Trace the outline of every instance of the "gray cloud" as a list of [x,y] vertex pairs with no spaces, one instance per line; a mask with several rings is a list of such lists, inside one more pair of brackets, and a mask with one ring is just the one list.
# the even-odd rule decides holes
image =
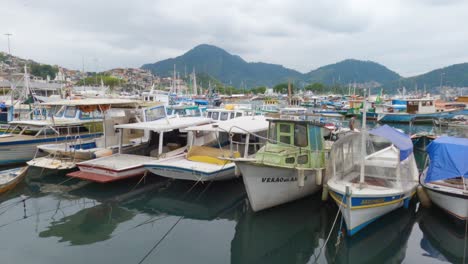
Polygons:
[[[207,43],[216,45],[249,61],[260,61],[280,64],[304,72],[320,66],[348,58],[366,59],[377,61],[405,76],[424,72],[439,67],[468,60],[464,47],[468,40],[462,24],[468,11],[468,2],[459,0],[395,0],[391,1],[357,0],[320,0],[316,1],[298,0],[287,1],[275,0],[256,1],[238,0],[201,0],[197,1],[183,0],[175,1],[171,0],[95,1],[91,0],[71,1],[47,0],[5,0],[0,3],[0,33],[12,32],[12,51],[16,55],[37,60],[46,63],[60,64],[70,68],[81,68],[83,57],[88,70],[102,70],[114,67],[138,67],[142,64],[180,55],[197,44]],[[0,39],[0,50],[6,50],[6,36]]]

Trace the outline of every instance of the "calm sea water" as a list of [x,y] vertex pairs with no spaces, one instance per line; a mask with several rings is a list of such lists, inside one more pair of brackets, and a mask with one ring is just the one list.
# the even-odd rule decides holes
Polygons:
[[[242,180],[195,185],[190,182],[167,180],[154,176],[139,184],[136,179],[109,184],[87,183],[60,175],[41,175],[41,170],[30,170],[27,181],[5,196],[0,197],[0,249],[1,263],[223,263],[455,263],[463,263],[464,254],[468,256],[464,227],[436,208],[422,209],[415,200],[409,209],[401,209],[391,213],[375,222],[352,238],[343,238],[337,243],[340,219],[332,231],[331,227],[338,209],[331,201],[321,202],[320,194],[255,214],[250,210]],[[451,131],[451,134],[463,135],[466,131]],[[418,126],[417,130],[427,130],[431,127]],[[330,240],[324,245],[326,239],[331,231]],[[408,126],[400,126],[406,131]]]

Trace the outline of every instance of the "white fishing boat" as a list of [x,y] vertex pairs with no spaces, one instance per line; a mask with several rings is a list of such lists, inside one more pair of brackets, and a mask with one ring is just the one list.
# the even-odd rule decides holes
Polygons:
[[296,200],[311,194],[319,190],[322,185],[322,173],[325,167],[326,153],[325,145],[322,130],[323,126],[314,121],[283,119],[268,119],[269,123],[268,142],[251,158],[241,158],[235,160],[236,165],[240,170],[243,177],[249,200],[251,206],[254,211],[258,211]]
[[53,114],[44,116],[43,120],[20,120],[10,122],[8,127],[4,133],[0,135],[0,165],[5,165],[25,162],[34,158],[36,151],[38,145],[53,143],[73,142],[80,138],[84,140],[98,137],[102,135],[101,130],[95,123],[102,122],[102,117],[96,113],[95,118],[92,118],[92,114],[83,113],[77,106],[65,105],[57,105],[55,110],[50,110]]
[[[122,137],[119,138],[119,149],[118,153],[112,155],[78,163],[77,164],[80,171],[73,172],[67,174],[68,176],[82,179],[104,183],[142,175],[145,171],[144,164],[159,158],[170,157],[181,153],[186,150],[187,138],[187,133],[180,132],[181,129],[191,126],[209,123],[210,119],[199,117],[177,117],[160,119],[154,121],[119,125],[114,126],[115,129],[123,130],[127,129],[145,131],[148,137],[145,141],[145,147],[137,154],[126,154],[122,153]],[[123,135],[122,131],[119,135]]]
[[[239,158],[242,152],[244,158],[248,158],[251,154],[256,152],[261,140],[256,139],[252,134],[263,134],[268,128],[268,123],[263,116],[244,116],[216,123],[187,128],[183,131],[189,131],[191,140],[188,152],[175,156],[151,162],[145,164],[145,168],[152,173],[161,176],[176,179],[198,181],[212,181],[232,179],[236,176],[236,172],[235,163],[229,158]],[[229,138],[231,144],[222,149],[223,142],[219,141],[220,138]],[[226,134],[224,137],[219,134]]]
[[[79,138],[72,142],[38,145],[39,153],[47,153],[48,155],[44,157],[36,157],[27,163],[28,165],[47,169],[58,170],[66,170],[75,168],[77,163],[83,161],[110,155],[118,152],[119,148],[119,139],[122,137],[122,141],[121,152],[127,154],[135,153],[139,151],[144,147],[145,141],[144,132],[140,130],[133,130],[115,131],[114,126],[119,124],[136,123],[148,120],[155,120],[166,117],[165,106],[161,105],[142,109],[137,108],[138,104],[132,105],[120,104],[111,100],[98,101],[89,99],[88,101],[88,110],[94,110],[93,105],[97,108],[104,103],[108,106],[108,109],[100,113],[102,117],[103,136],[96,138],[85,140]],[[122,132],[122,136],[119,133]]]
[[431,200],[435,204],[458,219],[468,221],[468,167],[467,163],[468,145],[468,139],[443,136],[434,140],[428,145],[427,150],[430,160],[429,165],[424,171],[421,176],[420,182]]
[[[356,133],[345,135],[333,144],[327,170],[327,183],[330,195],[337,204],[344,218],[347,228],[347,234],[351,236],[380,217],[404,205],[408,206],[410,200],[416,191],[418,176],[418,171],[413,153],[413,147],[410,137],[386,125],[385,125],[366,132]],[[365,128],[365,122],[363,122],[363,131]]]

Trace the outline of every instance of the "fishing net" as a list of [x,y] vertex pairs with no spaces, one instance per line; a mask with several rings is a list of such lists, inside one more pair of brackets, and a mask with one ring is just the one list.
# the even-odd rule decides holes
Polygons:
[[401,188],[403,189],[412,188],[413,184],[408,184],[415,181],[414,176],[418,174],[413,154],[406,159],[400,162],[400,151],[389,141],[382,137],[372,135],[364,133],[365,147],[364,153],[362,150],[362,133],[352,133],[342,137],[337,141],[333,145],[330,153],[326,176],[328,180],[333,178],[334,180],[352,183],[361,183],[361,167],[363,154],[365,157],[364,176],[362,182],[369,186],[375,186],[387,188]]

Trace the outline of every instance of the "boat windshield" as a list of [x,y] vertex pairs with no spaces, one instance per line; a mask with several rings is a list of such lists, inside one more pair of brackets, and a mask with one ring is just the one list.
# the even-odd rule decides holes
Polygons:
[[308,139],[307,126],[299,124],[295,124],[294,135],[294,145],[300,147],[307,147],[308,145]]

